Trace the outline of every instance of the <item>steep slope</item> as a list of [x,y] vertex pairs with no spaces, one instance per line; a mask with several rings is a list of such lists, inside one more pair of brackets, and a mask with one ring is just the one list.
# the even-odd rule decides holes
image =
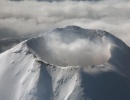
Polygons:
[[83,29],[79,27],[75,26],[68,26],[64,28],[58,28],[50,31],[39,37],[24,41],[13,48],[4,52],[4,53],[0,54],[0,100],[130,100],[130,61],[129,63],[130,55],[130,48],[126,45],[120,40],[114,36],[107,32],[99,30],[95,30]]

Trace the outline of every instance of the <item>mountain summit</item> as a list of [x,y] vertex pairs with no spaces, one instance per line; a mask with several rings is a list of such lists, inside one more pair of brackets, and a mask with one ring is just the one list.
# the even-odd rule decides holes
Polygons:
[[27,40],[22,42],[16,46],[0,54],[0,100],[130,100],[130,60],[129,62],[130,56],[130,48],[122,41],[108,32],[100,30],[86,29],[81,28],[77,26],[68,26],[64,28],[57,28],[45,33],[38,37]]

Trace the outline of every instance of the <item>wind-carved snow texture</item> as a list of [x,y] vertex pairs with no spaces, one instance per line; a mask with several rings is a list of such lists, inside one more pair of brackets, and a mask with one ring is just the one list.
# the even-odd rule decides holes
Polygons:
[[104,31],[98,30],[83,29],[79,27],[75,26],[68,26],[64,28],[58,28],[46,33],[39,37],[24,41],[11,49],[4,52],[0,54],[0,100],[130,100],[130,61],[129,63],[130,55],[130,48],[117,38],[109,33]]

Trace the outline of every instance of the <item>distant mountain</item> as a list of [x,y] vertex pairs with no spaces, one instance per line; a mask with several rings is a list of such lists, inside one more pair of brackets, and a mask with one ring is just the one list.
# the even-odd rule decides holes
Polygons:
[[125,43],[116,37],[109,33],[105,31],[88,29],[84,29],[77,26],[68,26],[64,28],[57,28],[50,31],[38,37],[27,40],[22,42],[16,46],[0,54],[0,100],[130,100],[130,60],[129,62],[130,56],[130,49]]

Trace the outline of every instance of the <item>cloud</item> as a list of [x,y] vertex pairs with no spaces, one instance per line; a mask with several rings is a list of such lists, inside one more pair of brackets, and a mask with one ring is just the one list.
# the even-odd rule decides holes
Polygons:
[[8,32],[4,34],[12,34],[12,37],[14,37],[13,33],[16,36],[20,36],[24,37],[29,36],[27,37],[35,36],[39,33],[43,33],[51,29],[58,27],[63,27],[69,25],[76,25],[80,26],[84,28],[105,30],[111,33],[112,33],[123,40],[124,42],[130,46],[130,39],[129,41],[130,33],[130,15],[129,11],[130,7],[130,3],[128,0],[122,1],[124,0],[117,0],[113,1],[109,0],[102,0],[98,2],[83,1],[77,2],[79,1],[69,1],[59,2],[55,1],[51,2],[44,2],[46,1],[40,2],[34,0],[32,1],[26,1],[28,0],[18,2],[12,1],[1,0],[0,3],[0,36],[3,31],[4,30],[8,30]]
[[[65,66],[81,66],[98,65],[104,63],[105,63],[109,60],[110,56],[110,45],[107,41],[99,42],[99,40],[92,41],[87,38],[83,38],[78,36],[78,35],[71,33],[70,33],[66,35],[59,35],[58,33],[54,33],[47,36],[50,37],[46,39],[46,47],[45,47],[48,54],[47,53],[47,58],[43,53],[42,59],[47,61],[48,62],[56,65]],[[84,34],[82,33],[81,33],[82,35]],[[95,49],[96,47],[96,51]],[[99,55],[100,53],[100,57]]]

